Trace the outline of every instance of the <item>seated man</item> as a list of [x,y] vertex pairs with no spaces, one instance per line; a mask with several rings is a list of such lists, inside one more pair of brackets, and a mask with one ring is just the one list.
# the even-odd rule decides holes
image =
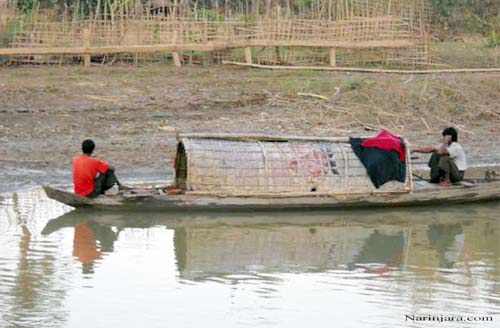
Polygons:
[[463,148],[458,142],[458,137],[457,132],[454,128],[450,127],[442,131],[443,140],[443,144],[436,147],[427,147],[414,149],[410,152],[427,153],[432,153],[429,163],[431,170],[430,175],[432,183],[440,183],[444,186],[449,186],[453,182],[458,182],[463,180],[464,175],[466,168],[466,157]]
[[73,160],[73,170],[74,192],[80,196],[93,198],[97,197],[117,184],[120,190],[126,188],[120,184],[114,173],[114,168],[107,163],[96,158],[91,157],[95,147],[94,141],[88,139],[83,141],[82,146],[82,150],[83,154],[75,157]]

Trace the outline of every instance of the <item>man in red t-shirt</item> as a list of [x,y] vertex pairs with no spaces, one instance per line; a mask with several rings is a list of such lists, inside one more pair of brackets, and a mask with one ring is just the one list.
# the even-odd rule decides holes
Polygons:
[[82,146],[82,150],[83,154],[75,157],[73,160],[73,170],[74,192],[80,196],[93,198],[105,193],[105,191],[111,188],[116,184],[117,184],[120,190],[124,188],[117,179],[114,173],[114,168],[107,163],[96,158],[91,157],[95,147],[94,141],[88,139],[83,141]]

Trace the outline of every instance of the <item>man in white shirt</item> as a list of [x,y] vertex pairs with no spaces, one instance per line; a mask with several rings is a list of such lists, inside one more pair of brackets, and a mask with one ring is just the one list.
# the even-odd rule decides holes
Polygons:
[[467,169],[466,158],[463,148],[458,142],[458,136],[457,132],[454,128],[450,127],[442,131],[443,140],[443,144],[436,147],[427,147],[414,149],[410,152],[427,153],[432,153],[429,163],[431,170],[430,174],[432,183],[440,183],[444,186],[448,186],[452,183],[462,181],[464,176],[465,170]]

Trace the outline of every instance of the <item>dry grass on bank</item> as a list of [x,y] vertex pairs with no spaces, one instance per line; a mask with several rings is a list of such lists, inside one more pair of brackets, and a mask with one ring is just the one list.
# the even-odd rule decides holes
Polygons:
[[440,63],[448,67],[457,68],[489,68],[500,67],[500,46],[494,47],[488,47],[486,44],[486,38],[482,37],[469,37],[467,38],[462,38],[456,41],[452,41],[434,42],[432,45],[433,58],[436,63]]
[[[2,91],[1,97],[4,112],[79,112],[89,107],[96,107],[105,112],[107,107],[112,112],[121,107],[132,108],[137,111],[174,111],[182,122],[185,117],[178,109],[186,108],[195,112],[206,121],[216,123],[218,118],[222,116],[243,124],[245,130],[257,130],[275,122],[285,130],[293,123],[300,129],[313,129],[317,134],[334,130],[375,129],[386,128],[398,132],[413,130],[431,131],[444,125],[458,125],[465,133],[476,128],[500,120],[500,105],[498,99],[500,88],[498,74],[469,74],[408,76],[306,71],[275,71],[217,67],[185,67],[179,70],[166,66],[146,66],[132,69],[125,67],[105,67],[88,70],[72,67],[4,69],[0,78]],[[301,94],[320,95],[322,99]],[[264,118],[258,116],[263,111]]]

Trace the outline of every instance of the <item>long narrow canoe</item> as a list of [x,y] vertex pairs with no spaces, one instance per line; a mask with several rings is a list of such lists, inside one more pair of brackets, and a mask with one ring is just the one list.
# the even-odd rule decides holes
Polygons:
[[500,200],[500,181],[469,183],[443,187],[422,181],[415,181],[414,190],[410,193],[395,193],[364,195],[317,195],[313,193],[309,196],[292,196],[282,197],[278,196],[256,197],[214,196],[190,194],[169,195],[161,190],[153,187],[132,189],[125,192],[101,196],[97,198],[84,198],[63,189],[47,186],[43,187],[48,197],[75,208],[88,207],[99,209],[130,209],[175,211],[180,210],[273,210],[296,209],[324,209],[409,206],[426,205],[438,205],[458,203],[469,203],[496,200]]

